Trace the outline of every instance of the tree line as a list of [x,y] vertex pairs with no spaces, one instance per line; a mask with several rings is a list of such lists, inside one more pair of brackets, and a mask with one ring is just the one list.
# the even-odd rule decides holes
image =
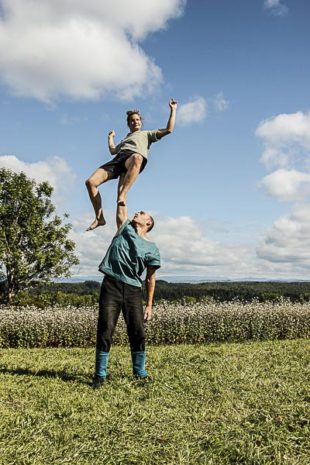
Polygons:
[[[156,284],[155,294],[154,298],[155,302],[166,301],[180,301],[187,303],[219,301],[220,302],[237,300],[245,303],[250,302],[256,299],[261,302],[269,301],[274,302],[280,301],[284,298],[289,299],[293,302],[310,302],[310,282],[214,282],[192,283],[173,283],[162,280],[158,280]],[[101,282],[90,280],[88,281],[76,283],[70,282],[63,283],[59,282],[53,282],[48,284],[40,285],[27,291],[23,291],[17,294],[11,304],[20,305],[35,305],[43,308],[48,305],[72,305],[76,307],[94,305],[98,304]],[[0,286],[0,296],[1,294],[1,284]]]

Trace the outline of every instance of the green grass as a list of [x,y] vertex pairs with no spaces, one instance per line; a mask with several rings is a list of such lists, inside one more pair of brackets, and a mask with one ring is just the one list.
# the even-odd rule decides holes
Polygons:
[[93,369],[94,349],[1,349],[0,354],[0,461],[1,465],[61,465],[133,464],[146,465],[181,464],[310,465],[310,386],[310,340],[291,340],[248,343],[152,347],[148,347],[148,368],[155,382],[145,384],[132,380],[129,349],[122,347],[113,347],[110,360],[110,378],[101,390],[93,391],[89,385]]

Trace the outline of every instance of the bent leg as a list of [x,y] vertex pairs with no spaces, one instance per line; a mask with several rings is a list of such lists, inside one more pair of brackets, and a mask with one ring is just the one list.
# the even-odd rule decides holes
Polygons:
[[96,227],[105,225],[106,222],[104,218],[102,207],[102,202],[100,194],[98,190],[98,186],[105,182],[109,180],[111,176],[109,172],[108,172],[102,168],[98,168],[86,181],[85,183],[88,190],[89,196],[94,209],[95,215],[95,220],[91,224],[87,230],[87,231],[95,229]]
[[118,204],[125,206],[126,205],[127,195],[128,191],[135,181],[140,171],[142,165],[143,159],[142,155],[135,153],[128,158],[125,163],[126,170],[127,170],[125,175],[122,181],[119,185],[118,194]]

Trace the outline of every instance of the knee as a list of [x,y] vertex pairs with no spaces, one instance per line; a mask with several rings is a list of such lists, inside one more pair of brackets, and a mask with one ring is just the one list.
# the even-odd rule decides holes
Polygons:
[[143,159],[142,155],[138,154],[133,154],[131,158],[132,158],[132,162],[134,166],[139,167],[141,166]]
[[89,189],[93,187],[96,187],[96,185],[92,180],[92,178],[88,178],[85,182],[86,188]]

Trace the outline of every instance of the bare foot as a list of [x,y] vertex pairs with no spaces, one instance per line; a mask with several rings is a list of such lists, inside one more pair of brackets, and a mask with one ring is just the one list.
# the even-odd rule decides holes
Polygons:
[[103,216],[100,217],[95,219],[91,224],[86,230],[87,231],[91,231],[95,229],[100,226],[104,226],[106,223],[106,222]]

